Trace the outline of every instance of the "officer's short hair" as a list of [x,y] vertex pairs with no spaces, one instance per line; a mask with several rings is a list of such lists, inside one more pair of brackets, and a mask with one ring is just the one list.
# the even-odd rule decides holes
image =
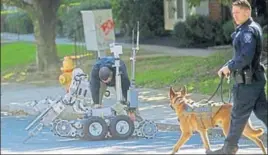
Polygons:
[[107,67],[101,67],[99,71],[99,78],[104,81],[107,80],[111,75],[112,77],[112,71]]
[[249,0],[235,0],[232,5],[234,6],[238,6],[243,8],[247,8],[247,9],[251,10],[251,4],[247,1]]

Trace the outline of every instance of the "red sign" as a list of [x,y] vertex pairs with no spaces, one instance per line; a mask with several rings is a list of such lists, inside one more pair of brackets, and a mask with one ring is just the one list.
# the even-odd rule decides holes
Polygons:
[[103,31],[105,35],[108,35],[109,34],[111,30],[113,30],[115,25],[113,21],[109,19],[110,20],[105,21],[101,26],[102,27],[100,27],[102,31]]

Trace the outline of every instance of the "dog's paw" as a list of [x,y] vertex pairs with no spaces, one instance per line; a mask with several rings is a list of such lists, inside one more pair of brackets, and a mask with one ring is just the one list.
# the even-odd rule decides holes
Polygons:
[[171,154],[169,155],[172,155],[176,154],[177,151],[174,149],[173,149]]

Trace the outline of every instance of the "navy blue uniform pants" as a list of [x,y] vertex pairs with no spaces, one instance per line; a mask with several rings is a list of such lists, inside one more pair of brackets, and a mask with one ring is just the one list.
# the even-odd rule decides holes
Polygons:
[[234,85],[233,90],[233,106],[231,114],[231,120],[229,132],[225,141],[230,145],[234,145],[237,146],[245,126],[250,116],[252,111],[253,111],[257,118],[261,120],[266,126],[267,129],[267,113],[268,105],[265,92],[265,86],[266,82],[264,81],[258,81],[260,82],[255,82],[251,84],[246,85],[244,84],[238,84]]

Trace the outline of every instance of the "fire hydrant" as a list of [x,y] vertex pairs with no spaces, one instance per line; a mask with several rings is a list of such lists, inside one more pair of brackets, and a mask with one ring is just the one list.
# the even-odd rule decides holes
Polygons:
[[66,58],[65,56],[62,64],[63,66],[61,68],[62,73],[59,77],[59,81],[61,85],[62,83],[63,87],[64,85],[67,93],[68,93],[69,89],[72,79],[72,74],[73,70],[75,67],[73,61],[71,57],[66,56]]

